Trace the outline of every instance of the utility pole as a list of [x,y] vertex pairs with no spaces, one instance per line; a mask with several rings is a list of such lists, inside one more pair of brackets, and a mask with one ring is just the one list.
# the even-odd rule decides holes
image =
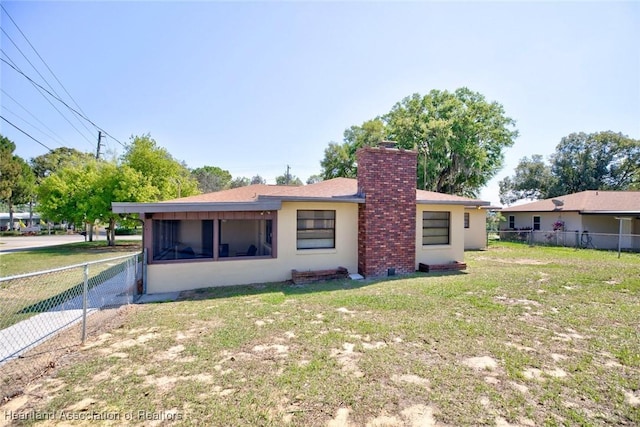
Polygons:
[[96,155],[96,159],[98,159],[100,158],[101,150],[101,141],[103,136],[101,131],[99,131],[98,135],[98,139]]
[[287,165],[287,171],[285,177],[285,185],[289,185],[290,183],[290,167],[291,166]]

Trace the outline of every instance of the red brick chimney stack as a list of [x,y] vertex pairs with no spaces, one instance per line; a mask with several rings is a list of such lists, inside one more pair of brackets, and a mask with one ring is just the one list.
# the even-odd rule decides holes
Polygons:
[[375,277],[415,272],[416,208],[417,152],[392,148],[385,142],[381,148],[365,147],[356,152],[358,167],[358,193],[365,198],[365,203],[359,205],[358,218],[359,225],[358,236],[358,272],[366,277]]

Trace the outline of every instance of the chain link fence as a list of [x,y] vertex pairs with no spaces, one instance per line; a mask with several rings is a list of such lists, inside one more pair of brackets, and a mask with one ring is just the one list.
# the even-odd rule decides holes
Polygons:
[[609,250],[618,250],[619,246],[622,251],[635,252],[640,252],[640,235],[628,234],[614,234],[571,231],[505,230],[488,232],[488,242],[497,240],[504,241],[521,242],[534,246],[538,245],[570,247],[575,248]]
[[0,279],[0,397],[10,397],[20,392],[21,386],[56,366],[58,360],[84,341],[89,333],[119,314],[120,308],[132,303],[141,290],[142,272],[140,255],[136,254],[38,272],[13,276]]

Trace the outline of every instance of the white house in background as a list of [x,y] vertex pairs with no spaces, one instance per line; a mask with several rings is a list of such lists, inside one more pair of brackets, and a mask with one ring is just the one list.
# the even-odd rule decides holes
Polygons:
[[443,264],[463,261],[467,237],[472,247],[484,247],[485,211],[477,208],[490,204],[484,201],[416,189],[416,152],[405,150],[367,147],[357,151],[358,179],[338,178],[300,187],[256,185],[155,203],[112,203],[113,213],[136,213],[144,220],[144,246],[148,255],[146,292],[152,293],[220,286],[290,280],[293,270],[302,271],[346,268],[348,272],[373,277],[415,272],[421,264]]
[[506,218],[501,227],[502,230],[515,230],[530,229],[536,231],[551,231],[558,228],[565,232],[577,232],[582,242],[584,233],[588,233],[590,242],[597,248],[606,249],[616,249],[618,245],[618,235],[622,234],[622,249],[640,250],[640,191],[610,191],[590,190],[501,209],[501,213]]
[[13,227],[9,227],[10,223],[10,213],[0,213],[0,231],[4,231],[10,228],[14,229],[14,230],[19,228],[21,222],[27,226],[29,226],[31,221],[34,225],[38,225],[41,219],[38,213],[29,214],[28,212],[17,212],[13,214]]

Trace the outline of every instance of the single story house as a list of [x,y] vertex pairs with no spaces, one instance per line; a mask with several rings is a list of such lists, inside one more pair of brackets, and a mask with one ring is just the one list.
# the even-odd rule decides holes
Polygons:
[[359,273],[365,277],[374,277],[415,272],[421,264],[440,264],[464,261],[465,223],[481,228],[484,242],[485,221],[480,207],[490,204],[484,201],[416,189],[416,151],[379,147],[367,147],[357,151],[358,179],[338,178],[300,187],[264,185],[260,184],[155,203],[112,203],[113,212],[121,214],[139,214],[144,224],[144,247],[147,253],[146,293],[153,293],[219,286],[290,280],[293,270],[306,271],[345,268],[351,273]]
[[584,247],[588,244],[600,249],[617,249],[619,240],[617,236],[622,235],[620,240],[622,249],[640,250],[640,191],[612,191],[591,190],[533,202],[501,209],[501,213],[506,218],[501,230],[510,230],[527,229],[544,232],[554,231],[577,233],[580,242]]

